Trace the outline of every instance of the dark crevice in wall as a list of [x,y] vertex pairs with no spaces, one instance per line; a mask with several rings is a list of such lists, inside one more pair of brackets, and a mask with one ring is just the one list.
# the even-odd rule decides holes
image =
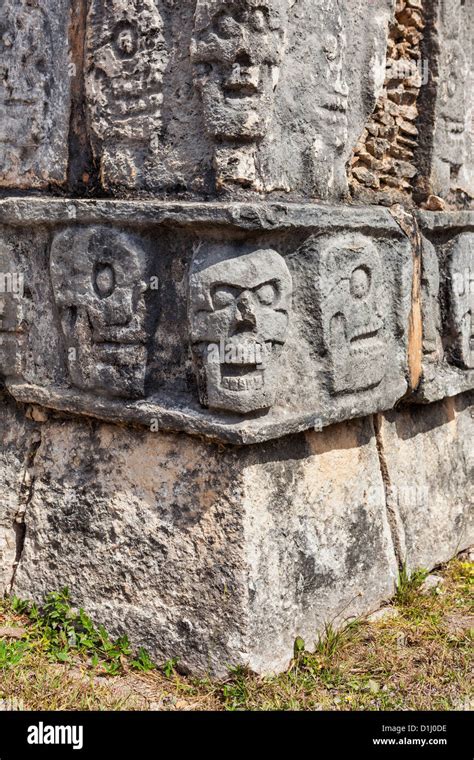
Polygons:
[[34,431],[30,442],[25,460],[24,472],[19,494],[19,507],[15,516],[13,527],[16,543],[15,559],[13,564],[12,577],[8,589],[8,593],[12,593],[17,570],[23,553],[27,531],[26,520],[26,515],[28,507],[33,497],[35,482],[34,466],[37,453],[41,444],[42,438],[40,429]]
[[399,204],[393,204],[389,210],[391,215],[409,240],[411,245],[413,269],[412,273],[411,309],[408,324],[408,373],[407,378],[408,386],[406,395],[409,395],[418,388],[422,378],[423,342],[423,327],[421,286],[422,274],[422,237],[415,214],[409,211]]
[[429,176],[432,159],[435,118],[435,111],[437,92],[437,84],[440,75],[439,66],[440,47],[437,28],[440,0],[424,0],[425,29],[421,46],[422,59],[430,63],[427,70],[427,81],[421,90],[418,105],[419,112],[416,124],[419,136],[415,155],[415,159],[419,174],[416,182],[414,198],[417,203],[423,203],[431,193]]
[[88,0],[72,0],[71,22],[69,34],[71,55],[70,71],[71,75],[71,113],[70,118],[69,141],[68,188],[69,194],[81,197],[95,195],[100,191],[99,171],[94,158],[90,142],[86,111],[85,82],[85,43],[88,8]]

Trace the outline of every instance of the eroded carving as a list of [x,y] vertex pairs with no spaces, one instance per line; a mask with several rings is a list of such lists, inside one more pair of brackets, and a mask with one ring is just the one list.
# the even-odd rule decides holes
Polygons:
[[272,117],[275,93],[279,77],[281,64],[285,49],[288,20],[288,0],[197,0],[191,55],[194,68],[194,81],[201,95],[206,129],[217,142],[216,163],[218,182],[234,181],[244,185],[255,183],[256,177],[254,145],[265,137]]
[[316,285],[321,301],[320,305],[322,320],[324,347],[330,358],[332,391],[337,394],[367,389],[378,385],[385,375],[387,356],[383,314],[384,296],[382,266],[376,246],[369,238],[357,235],[341,235],[327,242],[322,248],[320,278]]
[[448,266],[448,283],[449,325],[452,340],[448,348],[448,352],[452,360],[464,369],[474,369],[474,322],[473,318],[474,310],[474,233],[463,233],[456,238],[451,248]]
[[423,374],[421,382],[414,399],[431,402],[456,395],[472,388],[474,377],[474,328],[472,315],[474,303],[474,236],[470,215],[466,214],[466,231],[460,233],[458,227],[460,218],[458,214],[420,212],[420,227],[424,230],[422,256]]
[[54,5],[47,0],[5,0],[2,4],[0,26],[0,184],[18,186],[25,184],[40,185],[65,179],[67,156],[67,135],[69,95],[69,81],[67,39],[68,4],[62,0]]
[[95,227],[81,230],[68,229],[58,234],[52,243],[50,267],[54,296],[59,313],[66,348],[68,369],[73,384],[82,389],[112,396],[137,398],[144,396],[147,359],[147,339],[145,294],[148,288],[145,253],[129,235],[106,228]]
[[22,373],[27,327],[26,311],[24,297],[25,286],[24,275],[18,269],[10,248],[0,240],[0,378],[11,378],[20,377]]
[[209,246],[205,252],[198,252],[193,261],[189,292],[189,313],[191,344],[197,371],[201,405],[241,413],[246,413],[271,407],[275,403],[279,377],[279,356],[285,343],[291,311],[292,279],[284,258],[274,250],[258,250],[238,256],[230,247]]
[[437,96],[434,141],[433,174],[434,191],[445,196],[451,191],[462,191],[474,195],[473,137],[472,130],[473,107],[472,82],[474,74],[472,55],[472,34],[474,29],[472,16],[462,0],[442,0],[441,7],[439,37],[439,76]]
[[95,0],[92,4],[88,20],[88,40],[89,66],[86,78],[87,98],[89,117],[95,140],[96,152],[100,154],[107,181],[134,183],[144,160],[151,157],[158,149],[162,125],[161,112],[163,98],[162,89],[163,76],[168,59],[163,31],[163,20],[155,0]]
[[310,160],[315,188],[320,197],[328,197],[334,193],[344,193],[347,188],[345,164],[348,156],[348,104],[349,88],[347,82],[347,39],[344,20],[338,1],[321,5],[320,43],[314,53],[319,76],[315,98],[317,122],[315,126],[316,133],[310,151]]
[[423,352],[425,361],[436,364],[443,358],[443,350],[441,336],[442,331],[440,299],[441,295],[439,266],[435,248],[431,242],[424,238],[422,262],[423,264],[421,285],[422,299],[423,337]]
[[[3,378],[8,392],[18,401],[116,423],[145,426],[149,431],[180,431],[234,444],[256,443],[391,409],[408,391],[408,328],[412,306],[413,256],[410,242],[386,209],[320,204],[218,204],[35,198],[14,198],[0,200],[0,211],[9,223],[2,226],[0,240],[16,261],[8,261],[3,271],[25,273],[25,298],[29,309],[24,371]],[[464,377],[471,374],[444,361],[451,375]],[[454,236],[443,233],[443,245]]]

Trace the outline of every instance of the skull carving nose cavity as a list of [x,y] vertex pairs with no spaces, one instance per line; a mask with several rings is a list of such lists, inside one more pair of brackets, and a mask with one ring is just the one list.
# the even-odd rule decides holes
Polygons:
[[256,327],[256,317],[250,295],[244,293],[237,302],[237,307],[236,320],[238,325],[238,329],[242,330],[245,329],[252,329]]
[[249,53],[241,53],[237,58],[234,65],[235,68],[239,68],[240,70],[244,70],[252,66],[252,62]]
[[115,273],[112,267],[108,264],[97,264],[94,269],[93,277],[94,287],[97,294],[100,298],[106,298],[111,295],[115,288]]

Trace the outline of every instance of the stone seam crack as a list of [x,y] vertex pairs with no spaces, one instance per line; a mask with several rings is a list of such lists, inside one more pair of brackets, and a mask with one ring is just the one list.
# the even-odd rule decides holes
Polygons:
[[378,458],[385,494],[385,505],[388,522],[391,534],[394,551],[398,567],[402,569],[406,556],[406,546],[405,533],[398,507],[395,490],[392,486],[388,465],[385,454],[385,449],[383,437],[383,415],[379,413],[373,416],[373,421]]
[[16,548],[15,559],[13,564],[11,580],[7,587],[9,594],[12,594],[17,570],[20,563],[23,552],[26,535],[26,514],[33,497],[36,477],[34,473],[34,468],[36,456],[42,441],[41,427],[33,432],[30,442],[25,460],[25,466],[19,492],[19,507],[15,515],[13,525],[16,541]]

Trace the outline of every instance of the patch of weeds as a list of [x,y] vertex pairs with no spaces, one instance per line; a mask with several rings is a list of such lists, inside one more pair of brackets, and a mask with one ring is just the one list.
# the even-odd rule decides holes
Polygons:
[[142,647],[139,648],[137,658],[132,660],[131,659],[130,664],[134,669],[138,671],[147,672],[155,669],[156,667],[155,663],[151,659],[147,651]]
[[319,636],[315,646],[315,652],[327,659],[331,658],[347,644],[351,639],[353,634],[358,630],[360,623],[358,620],[354,620],[343,627],[339,629],[335,629],[331,623],[326,623],[323,635]]
[[224,700],[224,706],[227,711],[233,711],[245,709],[249,699],[249,671],[245,668],[239,666],[228,669],[230,676],[229,681],[223,684],[222,689],[222,693]]
[[397,582],[395,601],[396,604],[403,607],[412,604],[417,595],[420,588],[430,571],[421,568],[410,573],[407,568],[406,564],[404,564],[399,572]]
[[12,610],[15,614],[20,615],[27,614],[30,608],[30,602],[22,600],[15,596],[12,596],[9,601],[10,602],[10,606]]
[[29,630],[29,639],[41,643],[43,650],[51,662],[70,663],[78,658],[89,659],[93,667],[100,667],[107,675],[117,675],[123,672],[126,665],[140,671],[149,670],[154,666],[147,652],[143,649],[139,650],[138,657],[128,663],[127,659],[131,654],[131,648],[127,636],[121,636],[113,640],[102,625],[96,627],[90,618],[82,608],[77,611],[72,607],[68,589],[64,588],[57,592],[52,592],[47,595],[42,607],[22,601],[14,597],[10,603],[11,609],[17,614],[27,615],[32,624]]
[[15,641],[10,643],[0,639],[0,670],[5,670],[18,664],[23,658],[27,650],[27,643],[23,641]]
[[[0,620],[5,627],[22,627],[27,648],[18,662],[23,650],[17,641],[1,645],[1,690],[5,697],[21,698],[29,709],[158,709],[189,710],[465,710],[472,708],[472,667],[470,629],[472,625],[472,590],[474,566],[461,557],[436,570],[445,580],[440,594],[421,594],[419,588],[426,575],[423,570],[409,575],[405,567],[401,573],[397,598],[399,615],[376,623],[357,621],[337,631],[329,624],[309,653],[302,638],[295,640],[293,661],[288,672],[264,677],[253,674],[244,668],[233,668],[227,679],[216,681],[210,677],[198,679],[179,674],[176,658],[150,669],[151,658],[142,650],[132,656],[113,657],[114,649],[129,651],[127,639],[114,641],[100,628],[95,628],[86,614],[71,609],[68,595],[52,596],[41,610],[19,601],[0,601]],[[104,659],[109,672],[117,672],[119,677],[112,680],[96,678],[90,662],[101,667],[103,674],[107,672]],[[51,664],[53,647],[68,658],[63,665]]]
[[178,663],[178,658],[173,658],[166,661],[162,667],[162,670],[165,676],[170,679],[176,674],[176,667]]

